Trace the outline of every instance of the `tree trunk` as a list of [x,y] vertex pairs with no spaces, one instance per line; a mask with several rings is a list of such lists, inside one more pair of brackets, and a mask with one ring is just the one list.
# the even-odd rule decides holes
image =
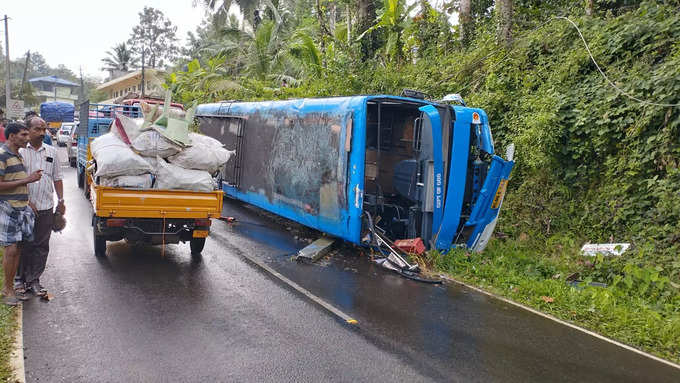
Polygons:
[[347,43],[350,44],[351,42],[352,20],[350,8],[350,6],[348,3],[346,11],[347,12],[346,17],[347,15]]
[[320,46],[321,54],[325,61],[326,42],[326,38],[330,33],[327,25],[325,16],[323,10],[321,6],[321,0],[316,0],[316,9],[317,19],[319,24],[320,30]]
[[329,3],[329,26],[330,32],[334,37],[335,35],[336,24],[337,16],[337,9],[336,5],[335,0],[331,0]]
[[[356,26],[355,28],[357,37],[360,35],[372,26],[376,18],[376,0],[357,0],[357,8],[358,10]],[[361,59],[368,59],[373,58],[376,50],[376,44],[377,37],[375,31],[366,35],[361,40]]]
[[585,12],[587,16],[592,16],[592,15],[594,12],[594,1],[592,0],[586,0],[586,7]]
[[512,41],[512,33],[513,9],[513,4],[512,0],[497,0],[496,3],[499,22],[498,27],[498,39],[499,43],[503,43],[509,45]]
[[472,30],[471,29],[472,24],[471,21],[471,0],[460,0],[459,23],[460,39],[462,46],[466,47],[469,43]]

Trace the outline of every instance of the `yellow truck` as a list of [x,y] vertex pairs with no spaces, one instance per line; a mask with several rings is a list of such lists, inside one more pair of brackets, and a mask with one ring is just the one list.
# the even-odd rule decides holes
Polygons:
[[219,218],[222,210],[223,202],[223,191],[205,191],[114,188],[98,185],[93,176],[95,167],[90,148],[90,142],[95,138],[109,131],[109,126],[113,120],[113,112],[117,112],[133,117],[141,117],[141,112],[138,107],[112,105],[90,104],[86,101],[81,107],[81,123],[78,129],[79,164],[78,173],[78,184],[84,191],[85,197],[90,200],[93,208],[93,231],[94,251],[96,256],[106,256],[106,241],[118,241],[124,239],[129,242],[156,245],[189,242],[192,256],[200,255],[210,230],[211,218]]
[[222,209],[223,199],[223,191],[202,192],[182,190],[128,189],[99,186],[92,179],[89,184],[91,201],[93,208],[93,229],[94,251],[96,256],[104,256],[106,251],[106,242],[124,239],[129,242],[156,245],[174,244],[181,242],[189,242],[192,256],[198,256],[202,251],[211,226],[211,218],[219,218]]

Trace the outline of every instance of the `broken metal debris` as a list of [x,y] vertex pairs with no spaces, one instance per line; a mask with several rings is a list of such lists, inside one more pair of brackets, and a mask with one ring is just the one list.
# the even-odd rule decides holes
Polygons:
[[384,257],[375,260],[375,263],[386,269],[397,273],[406,278],[422,282],[440,284],[442,280],[433,280],[424,278],[419,276],[420,269],[417,264],[411,264],[406,260],[407,255],[391,241],[384,234],[380,232],[380,228],[376,227],[370,213],[364,212],[368,220],[369,237],[369,246]]

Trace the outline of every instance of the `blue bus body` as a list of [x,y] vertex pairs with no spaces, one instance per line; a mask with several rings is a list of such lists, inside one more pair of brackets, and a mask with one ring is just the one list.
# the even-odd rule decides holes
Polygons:
[[497,219],[509,175],[514,163],[495,155],[487,116],[483,110],[437,103],[420,99],[385,95],[360,96],[257,102],[223,102],[199,105],[196,114],[201,132],[219,140],[230,150],[236,150],[236,155],[222,172],[223,191],[229,196],[353,243],[360,244],[367,228],[367,214],[392,240],[421,237],[428,247],[445,251],[455,246],[464,246],[480,252],[486,245]]

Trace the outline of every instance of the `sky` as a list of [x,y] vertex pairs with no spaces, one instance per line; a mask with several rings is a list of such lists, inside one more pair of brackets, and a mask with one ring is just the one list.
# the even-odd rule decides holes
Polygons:
[[[106,1],[102,0],[0,0],[0,17],[9,16],[9,40],[10,56],[13,60],[24,57],[28,50],[42,54],[49,66],[56,67],[61,63],[78,75],[81,66],[84,75],[105,79],[106,72],[101,71],[102,64],[101,60],[112,47],[122,42],[127,41],[131,34],[132,28],[139,23],[138,13],[142,11],[145,5],[161,10],[172,23],[178,27],[176,35],[181,46],[185,43],[188,31],[194,31],[203,18],[204,10],[200,5],[192,7],[194,0],[121,0]],[[4,55],[4,25],[0,24],[0,37]],[[441,6],[442,0],[429,0],[436,7]]]
[[[170,21],[178,27],[176,35],[181,45],[185,43],[187,32],[192,31],[200,24],[204,11],[201,6],[192,7],[192,0],[116,0],[112,1],[94,0],[0,0],[0,19],[6,14],[9,18],[9,39],[10,57],[14,59],[24,57],[28,50],[40,52],[51,67],[64,64],[77,75],[81,66],[84,74],[104,78],[106,74],[100,70],[102,66],[101,60],[113,46],[127,40],[130,36],[132,29],[139,21],[138,13],[142,11],[145,5],[161,10]],[[4,55],[4,25],[0,23],[0,40]]]

